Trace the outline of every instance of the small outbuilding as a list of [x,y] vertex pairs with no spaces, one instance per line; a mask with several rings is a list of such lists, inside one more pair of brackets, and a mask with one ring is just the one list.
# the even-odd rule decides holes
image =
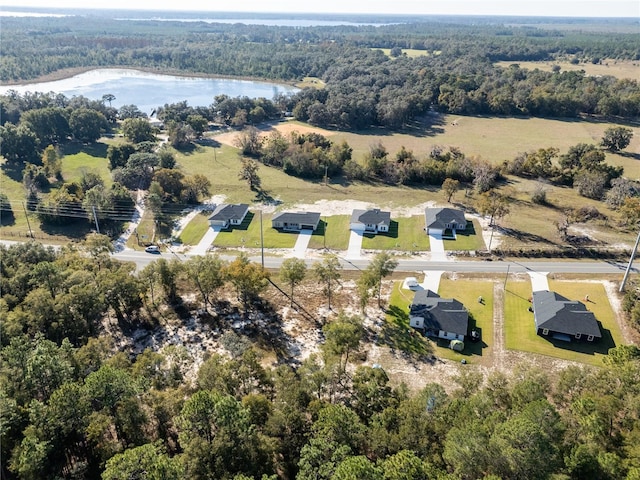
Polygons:
[[314,212],[279,212],[272,219],[272,228],[288,231],[310,230],[314,231],[317,229],[320,219],[320,213]]
[[230,226],[234,226],[241,225],[247,215],[249,206],[248,204],[219,204],[214,210],[209,219],[210,225],[215,228],[227,228]]

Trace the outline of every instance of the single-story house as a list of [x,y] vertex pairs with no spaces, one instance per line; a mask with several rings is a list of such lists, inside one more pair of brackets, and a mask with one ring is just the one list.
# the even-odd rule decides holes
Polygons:
[[388,232],[390,225],[390,212],[386,212],[376,208],[368,210],[354,209],[350,221],[350,230],[363,231],[369,233]]
[[430,290],[416,291],[413,301],[410,306],[409,318],[411,327],[422,330],[426,335],[451,340],[457,340],[464,341],[468,331],[468,313],[461,302],[455,299],[446,299],[442,298],[436,293]]
[[272,217],[272,228],[281,229],[287,231],[314,230],[317,228],[320,220],[320,213],[314,212],[280,212]]
[[572,301],[555,292],[546,290],[533,291],[533,308],[535,325],[538,335],[549,336],[555,339],[568,341],[575,340],[585,340],[589,342],[603,338],[595,315],[587,309],[583,303],[578,301]]
[[212,227],[225,228],[229,227],[231,225],[241,225],[248,212],[249,204],[220,204],[215,209],[209,218],[209,221]]
[[428,234],[443,234],[448,229],[453,231],[466,229],[467,221],[463,211],[451,208],[425,208],[425,229]]

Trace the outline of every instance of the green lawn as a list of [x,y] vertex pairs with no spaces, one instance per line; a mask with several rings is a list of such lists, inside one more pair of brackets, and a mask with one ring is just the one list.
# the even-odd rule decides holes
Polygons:
[[527,281],[520,281],[510,280],[507,284],[504,309],[505,315],[505,346],[510,349],[536,353],[563,359],[595,365],[601,365],[604,357],[610,348],[622,343],[622,336],[618,327],[604,288],[601,283],[579,282],[566,282],[550,281],[550,288],[572,300],[582,300],[587,294],[592,301],[587,306],[601,323],[603,338],[598,342],[590,343],[566,342],[550,340],[537,335],[535,328],[533,313],[528,311],[530,304],[529,299],[532,294],[531,283]]
[[[494,302],[493,291],[494,285],[492,281],[472,280],[455,280],[443,278],[440,283],[438,294],[443,298],[454,298],[461,301],[470,314],[470,330],[474,328],[481,332],[481,341],[474,343],[465,340],[465,348],[463,352],[456,352],[448,348],[449,341],[440,340],[436,349],[436,355],[453,360],[459,361],[464,358],[469,362],[473,363],[480,362],[487,365],[491,365],[492,347],[494,331],[493,326],[493,316]],[[479,297],[483,297],[483,303],[478,302]],[[479,359],[476,357],[484,357]]]
[[460,251],[482,250],[486,248],[482,236],[482,230],[477,220],[469,221],[468,220],[466,229],[463,231],[456,231],[456,240],[444,240],[444,246],[445,250]]
[[144,245],[148,245],[157,241],[156,236],[156,228],[153,214],[149,209],[145,209],[143,216],[138,226],[132,235],[128,238],[127,245],[129,248],[138,249],[142,248]]
[[198,244],[210,227],[210,224],[208,219],[211,214],[211,211],[204,211],[197,214],[184,228],[179,237],[180,242],[185,245],[194,245]]
[[[260,213],[249,211],[243,222],[240,226],[233,226],[218,233],[213,245],[217,247],[238,247],[257,248],[261,247],[260,217]],[[293,248],[297,239],[297,233],[282,233],[271,227],[271,222],[272,214],[263,214],[262,219],[264,246],[266,248]]]
[[103,180],[108,188],[113,183],[110,171],[108,167],[109,162],[106,158],[106,144],[99,143],[94,146],[82,146],[81,150],[76,145],[74,149],[70,146],[66,147],[68,152],[63,156],[62,163],[62,175],[65,182],[80,181],[84,172],[90,172],[97,173]]
[[314,233],[309,243],[308,248],[320,249],[325,248],[336,250],[347,250],[350,236],[350,215],[333,215],[335,216],[323,217],[318,228]]
[[365,234],[362,243],[362,248],[370,250],[390,250],[415,251],[430,251],[430,246],[429,239],[424,230],[424,215],[417,215],[412,217],[398,218],[391,221],[390,229],[388,233],[370,234]]

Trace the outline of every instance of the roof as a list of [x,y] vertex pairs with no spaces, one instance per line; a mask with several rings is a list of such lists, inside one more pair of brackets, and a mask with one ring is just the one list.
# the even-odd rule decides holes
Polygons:
[[597,320],[594,314],[588,310],[582,302],[576,301],[572,301],[553,291],[542,290],[533,292],[533,304],[535,324],[537,329],[547,329],[550,331],[569,335],[573,337],[577,334],[586,335],[591,335],[596,338],[601,338],[602,336]]
[[280,212],[272,217],[272,221],[278,221],[290,223],[309,224],[315,225],[319,222],[321,214],[316,212]]
[[448,224],[462,224],[466,225],[467,220],[466,219],[463,211],[451,208],[425,208],[425,223],[427,228],[445,229]]
[[416,293],[410,307],[410,316],[422,316],[424,319],[424,328],[428,330],[440,330],[461,335],[467,335],[468,327],[468,313],[461,302],[455,299],[446,299],[442,298],[436,293],[430,290],[421,290]]
[[367,225],[369,224],[374,225],[385,225],[390,226],[390,212],[384,211],[379,210],[381,209],[370,209],[368,210],[354,209],[351,218],[351,223],[361,223]]
[[242,219],[246,214],[248,210],[249,204],[219,204],[215,209],[209,218],[209,220],[216,220],[220,221],[237,220]]

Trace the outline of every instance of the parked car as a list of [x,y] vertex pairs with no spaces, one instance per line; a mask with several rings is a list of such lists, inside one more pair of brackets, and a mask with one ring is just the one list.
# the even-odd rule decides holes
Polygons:
[[149,253],[158,254],[160,253],[160,249],[158,246],[154,245],[150,245],[145,248],[145,252]]

